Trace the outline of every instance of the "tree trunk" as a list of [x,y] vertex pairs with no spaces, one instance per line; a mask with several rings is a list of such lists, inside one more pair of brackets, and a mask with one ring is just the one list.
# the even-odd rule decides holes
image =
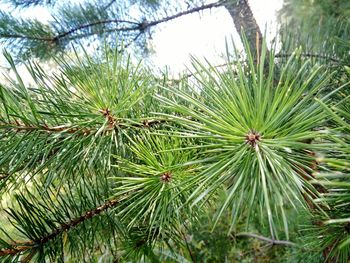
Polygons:
[[254,58],[259,56],[261,50],[263,37],[259,27],[255,19],[252,11],[248,3],[248,0],[228,0],[223,4],[230,14],[233,20],[236,29],[240,36],[243,42],[243,33],[244,33],[248,42],[250,49]]

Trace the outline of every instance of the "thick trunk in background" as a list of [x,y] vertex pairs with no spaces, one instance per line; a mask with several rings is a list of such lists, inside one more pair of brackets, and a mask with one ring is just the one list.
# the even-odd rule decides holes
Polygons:
[[248,41],[251,52],[254,57],[259,57],[256,55],[260,54],[262,43],[263,37],[259,27],[255,19],[252,11],[248,3],[248,0],[228,0],[223,3],[223,6],[227,9],[231,16],[235,25],[235,27],[240,36],[242,40],[243,33],[245,34]]

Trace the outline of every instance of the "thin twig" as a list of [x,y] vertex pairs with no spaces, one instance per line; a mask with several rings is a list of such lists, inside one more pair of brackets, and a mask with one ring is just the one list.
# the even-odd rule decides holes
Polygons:
[[189,253],[191,259],[193,263],[196,263],[196,260],[192,252],[186,237],[184,232],[182,230],[181,233],[185,242],[187,249]]
[[[2,129],[9,130],[13,130],[17,132],[43,131],[49,133],[63,133],[76,134],[80,135],[87,136],[91,134],[94,134],[99,131],[99,128],[94,129],[82,128],[72,127],[68,127],[64,125],[60,126],[50,127],[46,125],[32,126],[26,125],[18,122],[16,123],[0,123],[0,130]],[[124,129],[133,128],[147,128],[169,121],[162,119],[146,119],[139,123],[137,122],[127,123],[119,122],[116,119],[111,126],[110,124],[104,131],[106,132],[114,130],[114,128],[120,128]],[[0,178],[1,180],[1,175]]]
[[257,238],[258,239],[269,243],[275,245],[295,246],[296,246],[296,244],[292,242],[285,240],[278,240],[272,239],[259,235],[253,233],[249,233],[243,232],[241,233],[235,234],[235,236],[244,236],[253,238]]
[[140,23],[133,21],[124,20],[116,19],[109,19],[107,20],[101,20],[85,24],[78,26],[67,31],[59,34],[52,38],[52,41],[56,41],[80,30],[98,25],[108,24],[115,23],[126,23],[133,24],[135,25],[131,27],[127,27],[117,28],[116,31],[130,31],[139,30],[140,28]]
[[168,22],[169,21],[180,17],[186,15],[202,11],[208,9],[210,9],[218,7],[223,6],[224,1],[220,1],[218,2],[209,4],[198,7],[193,8],[176,14],[171,16],[166,17],[162,19],[147,23],[147,27],[149,27],[157,25],[164,22]]
[[104,8],[104,10],[109,8],[112,4],[116,2],[116,0],[111,0],[110,2],[105,5],[107,6],[104,6],[103,10]]
[[126,49],[132,44],[141,36],[143,32],[141,30],[133,39],[123,46],[123,48],[118,52],[121,52]]
[[[340,63],[343,62],[339,59],[325,55],[319,54],[307,53],[303,53],[299,55],[303,57],[316,58],[329,60],[336,63]],[[291,56],[292,54],[287,53],[285,54],[275,54],[275,57],[278,58],[286,58]]]
[[[339,59],[332,57],[315,53],[316,54],[310,53],[301,53],[300,55],[301,57],[310,58],[328,59],[331,60],[331,61],[336,63],[340,63],[343,62]],[[180,81],[194,76],[199,73],[198,72],[192,73],[192,72],[182,76],[181,78],[175,79],[170,79],[168,80],[175,83],[182,82]],[[225,63],[213,66],[214,69],[223,68],[228,66],[235,63],[233,62],[229,63]],[[292,54],[287,53],[285,54],[274,54],[275,58],[286,58],[291,56]],[[256,59],[255,62],[257,61]]]

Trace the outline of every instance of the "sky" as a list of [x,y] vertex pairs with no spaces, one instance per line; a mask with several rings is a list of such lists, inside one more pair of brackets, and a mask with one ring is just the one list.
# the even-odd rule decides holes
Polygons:
[[[182,17],[164,24],[161,29],[153,37],[153,43],[156,53],[153,58],[155,65],[160,67],[169,66],[169,69],[175,74],[185,69],[190,62],[190,55],[200,58],[204,57],[215,64],[220,64],[220,58],[225,51],[225,39],[234,39],[235,43],[238,47],[242,46],[239,36],[234,26],[232,18],[224,7],[221,7],[206,11],[201,16],[198,14],[194,14]],[[277,26],[276,15],[276,11],[282,8],[283,0],[249,0],[250,5],[256,19],[263,33],[266,25],[267,27],[267,37],[270,41],[276,34]]]
[[[199,58],[205,58],[211,61],[214,65],[222,63],[222,56],[225,52],[225,40],[233,39],[238,48],[242,46],[238,34],[235,29],[232,18],[224,7],[220,7],[205,11],[200,14],[197,13],[185,16],[179,18],[160,25],[152,36],[152,40],[149,42],[154,52],[150,57],[151,62],[155,67],[163,69],[166,67],[173,75],[177,75],[186,70],[190,63],[190,59],[191,55]],[[267,38],[271,40],[275,36],[277,27],[276,16],[276,11],[282,7],[283,0],[249,0],[250,5],[257,21],[262,30],[267,26]],[[27,17],[36,18],[42,21],[46,21],[50,18],[50,14],[45,8],[39,7],[35,7],[23,14]],[[0,67],[6,64],[4,58],[0,56]],[[2,4],[0,9],[11,11],[9,8]],[[23,72],[23,67],[19,69]]]

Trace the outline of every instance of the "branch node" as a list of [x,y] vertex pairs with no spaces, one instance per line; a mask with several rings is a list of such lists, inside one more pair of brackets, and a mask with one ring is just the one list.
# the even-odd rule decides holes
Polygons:
[[252,130],[246,135],[245,139],[246,143],[251,145],[254,149],[255,147],[257,143],[257,142],[261,140],[261,135],[257,132],[253,130]]
[[165,183],[169,183],[170,182],[172,178],[172,174],[170,172],[166,172],[164,173],[160,176],[160,180]]

